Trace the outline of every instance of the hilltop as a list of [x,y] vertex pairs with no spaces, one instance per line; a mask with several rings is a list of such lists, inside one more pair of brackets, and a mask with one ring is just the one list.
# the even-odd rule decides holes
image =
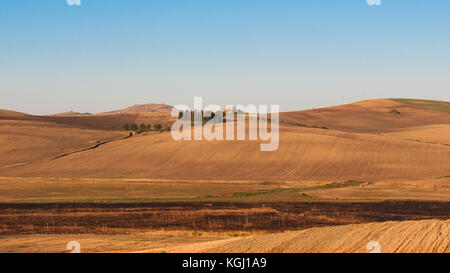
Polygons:
[[112,111],[101,113],[99,114],[115,114],[134,113],[143,113],[164,112],[170,112],[173,108],[172,106],[162,103],[158,104],[151,103],[147,104],[140,104],[135,105],[119,110]]

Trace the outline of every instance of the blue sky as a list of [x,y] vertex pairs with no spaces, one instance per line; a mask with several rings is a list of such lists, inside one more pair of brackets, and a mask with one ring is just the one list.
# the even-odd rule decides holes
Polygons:
[[0,7],[0,107],[35,114],[45,114],[73,110],[83,112],[100,112],[142,103],[163,101],[169,104],[193,104],[193,96],[203,96],[204,104],[279,104],[283,111],[341,104],[363,99],[386,97],[401,97],[449,100],[450,80],[450,0],[382,0],[382,6],[370,6],[363,0],[161,0],[81,0],[81,6],[68,6],[65,0],[2,0]]

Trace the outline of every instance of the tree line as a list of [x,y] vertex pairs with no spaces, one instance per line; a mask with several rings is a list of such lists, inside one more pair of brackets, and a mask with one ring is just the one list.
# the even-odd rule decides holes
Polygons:
[[[139,125],[138,125],[135,123],[125,123],[122,128],[126,131],[131,131],[139,134],[147,131],[151,131],[152,129],[152,128],[151,124],[146,124],[142,123]],[[154,130],[158,131],[162,131],[162,126],[161,124],[157,124],[153,126]]]
[[211,111],[206,111],[205,113],[202,109],[202,111],[191,111],[188,110],[184,111],[180,111],[179,113],[179,117],[177,118],[182,119],[183,117],[187,117],[190,115],[192,124],[196,119],[198,120],[202,120],[202,123],[205,123],[213,119],[216,115],[216,113]]
[[203,125],[204,124],[211,120],[213,120],[216,116],[217,115],[221,114],[224,122],[227,118],[227,115],[234,116],[234,120],[238,119],[237,118],[237,115],[246,115],[246,114],[243,110],[238,109],[234,106],[229,114],[228,115],[226,111],[219,111],[215,112],[211,111],[202,111],[204,110],[198,111],[196,110],[192,111],[188,110],[184,111],[180,111],[179,114],[178,118],[181,119],[184,117],[191,117],[191,122],[194,123],[194,120],[202,120]]

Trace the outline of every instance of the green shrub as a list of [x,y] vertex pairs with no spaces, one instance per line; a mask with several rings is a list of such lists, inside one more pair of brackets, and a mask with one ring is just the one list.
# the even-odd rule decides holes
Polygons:
[[394,109],[393,109],[387,113],[394,114],[401,114],[398,110]]
[[136,131],[134,132],[138,131],[139,128],[137,124],[136,123],[132,123],[134,124],[131,124],[130,129],[132,131]]

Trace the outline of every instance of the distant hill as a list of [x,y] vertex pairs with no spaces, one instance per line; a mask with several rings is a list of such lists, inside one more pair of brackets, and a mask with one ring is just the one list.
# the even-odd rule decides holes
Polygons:
[[[357,102],[345,105],[307,110],[280,113],[280,121],[282,125],[288,125],[298,127],[316,127],[355,132],[375,132],[382,133],[392,132],[411,127],[450,124],[450,102],[404,99],[377,99]],[[84,128],[100,130],[121,130],[124,123],[160,124],[165,128],[173,123],[170,114],[173,107],[163,103],[152,103],[131,106],[123,109],[96,114],[80,113],[72,111],[46,116],[37,116],[6,110],[0,110],[0,120],[23,120],[49,122],[80,128]]]
[[163,103],[157,104],[149,103],[151,104],[147,104],[135,105],[119,110],[112,111],[101,113],[99,114],[116,114],[135,113],[156,112],[169,112],[174,108],[171,106]]
[[82,113],[71,111],[55,114],[43,116],[37,115],[30,115],[23,113],[7,110],[0,109],[0,120],[18,120],[25,121],[40,122],[41,125],[50,123],[54,125],[59,125],[85,129],[106,130],[121,130],[124,123],[142,123],[154,125],[160,124],[165,128],[171,124],[170,113],[173,107],[162,103],[160,104],[149,104],[135,105],[124,109],[102,113],[95,114],[87,113]]
[[448,112],[450,103],[442,101],[437,102],[402,99],[376,99],[372,100],[366,100],[344,105],[308,110],[279,113],[281,123],[303,126],[316,126],[339,130],[359,132],[388,132],[397,130],[403,128],[439,124],[450,124],[450,115],[446,114],[446,108]]
[[30,115],[23,113],[9,110],[1,109],[0,110],[0,119],[20,119],[30,117]]
[[82,115],[83,116],[88,115],[92,115],[92,113],[82,113],[71,111],[69,111],[67,112],[60,113],[51,115],[54,116],[78,116]]

